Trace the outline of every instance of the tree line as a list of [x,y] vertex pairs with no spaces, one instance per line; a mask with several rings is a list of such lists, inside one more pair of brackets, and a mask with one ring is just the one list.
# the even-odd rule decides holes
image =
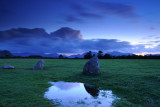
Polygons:
[[[98,51],[97,56],[99,59],[160,59],[160,55],[151,55],[153,54],[147,55],[135,55],[137,54],[128,55],[114,56],[111,55],[106,53],[105,55],[102,51]],[[84,55],[84,59],[89,59],[94,56],[96,55],[94,53],[93,56],[91,51],[90,51],[88,52]]]
[[[93,57],[94,56],[96,56],[100,59],[160,59],[160,55],[151,55],[153,54],[147,55],[143,55],[145,56],[139,55],[134,55],[136,54],[129,55],[113,56],[109,54],[105,53],[105,55],[102,51],[98,51],[98,53],[96,54],[92,54],[92,52],[90,51],[86,53],[83,57],[84,58],[77,58],[79,57],[71,58],[72,59],[89,59]],[[32,55],[25,57],[20,56],[16,56],[12,55],[12,53],[10,51],[6,50],[2,51],[0,51],[0,58],[46,58],[50,59],[50,58],[54,59],[52,58],[58,59],[54,57],[45,57],[38,55]],[[61,59],[67,59],[69,58],[65,56],[64,57],[61,53],[58,58]]]

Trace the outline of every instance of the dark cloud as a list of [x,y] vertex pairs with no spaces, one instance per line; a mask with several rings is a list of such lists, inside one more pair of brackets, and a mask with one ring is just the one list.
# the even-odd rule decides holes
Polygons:
[[95,50],[98,51],[96,50],[108,51],[121,50],[122,48],[122,50],[126,48],[130,48],[132,47],[129,42],[124,41],[120,41],[116,39],[93,39],[91,40],[85,40],[81,41],[80,46],[80,48],[85,50],[87,51],[91,49],[91,50]]
[[0,42],[1,50],[7,49],[13,52],[28,52],[35,53],[39,52],[44,53],[48,52],[53,53],[72,53],[85,52],[91,50],[97,51],[100,50],[105,51],[118,50],[122,50],[126,48],[130,48],[132,47],[129,42],[121,41],[120,41],[116,39],[96,39],[88,40],[82,39],[82,36],[80,31],[78,30],[74,30],[70,28],[66,27],[64,27],[50,34],[46,34],[46,32],[42,29],[38,28],[34,29],[27,29],[25,28],[13,29],[6,31],[1,31],[0,38],[3,38],[3,41]]
[[95,9],[99,10],[100,12],[104,14],[116,16],[124,18],[136,18],[140,16],[138,15],[134,12],[134,7],[127,5],[118,3],[104,2],[95,2],[93,5]]
[[[101,50],[105,52],[113,51],[117,51],[131,53],[151,52],[155,52],[160,51],[160,49],[158,45],[160,42],[159,40],[155,41],[151,41],[148,43],[140,44],[136,45],[132,45],[128,42],[126,41],[122,41],[115,39],[83,39],[81,32],[79,30],[75,30],[71,28],[67,27],[64,27],[60,29],[49,34],[45,32],[45,30],[41,28],[30,29],[24,28],[13,29],[5,31],[0,31],[0,39],[1,37],[0,46],[0,50],[9,50],[12,52],[16,53],[20,52],[20,53],[24,52],[33,53],[81,53],[88,51],[97,51]],[[152,47],[152,43],[158,43],[157,46]]]
[[92,9],[85,6],[81,4],[73,3],[72,4],[72,8],[75,12],[76,10],[77,15],[78,15],[84,18],[102,18],[102,16],[100,14],[96,13],[94,13]]
[[0,41],[4,41],[11,40],[17,38],[34,38],[42,36],[43,37],[48,36],[48,35],[45,31],[44,29],[40,28],[31,29],[23,28],[19,28],[15,29],[12,29],[4,31],[0,31],[0,39],[1,37]]
[[50,36],[53,38],[68,39],[82,39],[82,35],[80,31],[78,30],[73,30],[72,28],[66,27],[62,27],[62,28],[58,30],[51,33]]
[[[86,2],[83,1],[80,3],[79,4],[74,2],[75,3],[71,3],[72,10],[73,9],[76,13],[75,17],[76,15],[76,17],[80,17],[84,20],[83,18],[102,18],[102,15],[93,11],[95,10],[91,8],[88,7],[90,7],[88,2],[84,1]],[[85,4],[86,5],[83,4],[84,2]]]
[[[85,23],[89,21],[86,19],[91,19],[92,22],[92,18],[99,20],[106,17],[107,15],[118,16],[125,18],[132,17],[136,17],[138,16],[135,12],[133,7],[127,5],[115,3],[105,2],[100,2],[97,0],[81,0],[77,1],[73,0],[15,0],[1,0],[0,7],[3,9],[0,9],[0,14],[3,13],[9,13],[11,9],[12,13],[12,14],[3,15],[3,21],[1,18],[1,24],[7,28],[11,27],[20,26],[34,26],[32,25],[39,26],[46,26],[50,24],[50,23],[54,23],[57,22],[58,24],[71,23]],[[97,1],[99,2],[94,2]]]
[[[93,1],[87,0],[89,1],[82,1],[77,3],[73,1],[70,1],[71,9],[76,13],[73,13],[69,16],[67,16],[67,20],[65,21],[71,22],[75,22],[80,23],[86,19],[83,18],[95,18],[100,19],[106,17],[108,15],[115,16],[113,17],[130,18],[136,18],[141,17],[136,13],[135,12],[135,8],[132,6],[127,5],[118,3],[106,2]],[[136,24],[140,22],[138,21],[134,21],[130,22],[132,24]]]
[[79,15],[86,18],[102,18],[102,16],[94,13],[81,12],[80,11]]
[[78,12],[83,12],[87,10],[88,10],[88,8],[80,4],[76,3],[71,3],[71,5],[72,9]]
[[152,26],[148,29],[152,30],[156,30],[156,27]]
[[75,15],[67,15],[65,21],[70,22],[83,23],[84,21],[85,20],[81,19]]

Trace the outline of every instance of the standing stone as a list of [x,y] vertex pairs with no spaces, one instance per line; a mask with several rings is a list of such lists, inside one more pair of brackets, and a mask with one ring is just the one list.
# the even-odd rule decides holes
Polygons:
[[38,70],[43,69],[44,65],[44,60],[43,59],[39,61],[34,65],[33,70]]
[[97,57],[98,56],[96,56],[92,57],[88,62],[87,61],[83,68],[83,73],[86,74],[98,74],[100,72],[100,68],[99,61]]
[[15,67],[10,65],[6,65],[1,68],[3,69],[14,69]]

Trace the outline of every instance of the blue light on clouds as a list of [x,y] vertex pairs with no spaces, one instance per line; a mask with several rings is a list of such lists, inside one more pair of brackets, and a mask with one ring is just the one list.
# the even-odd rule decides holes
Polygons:
[[[95,38],[108,39],[117,39],[123,41],[128,41],[135,44],[141,44],[142,41],[144,45],[148,43],[150,39],[144,41],[143,38],[151,35],[155,35],[156,37],[160,37],[160,6],[159,8],[160,0],[114,0],[116,1],[110,0],[83,0],[79,1],[71,0],[0,0],[0,30],[23,27],[21,28],[43,28],[49,33],[54,31],[62,27],[68,26],[69,27],[80,30],[82,34],[84,39],[91,39]],[[158,52],[157,48],[154,50]],[[154,42],[157,39],[153,39]],[[155,47],[159,45],[157,43]]]

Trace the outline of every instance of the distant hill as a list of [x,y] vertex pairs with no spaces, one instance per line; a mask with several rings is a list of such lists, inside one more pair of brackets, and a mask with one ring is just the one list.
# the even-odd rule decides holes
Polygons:
[[[6,50],[0,50],[0,57],[3,58],[7,58],[16,56],[19,57],[47,57],[58,58],[59,56],[59,54],[57,53],[31,53],[27,52],[21,53],[11,53],[10,51]],[[131,56],[134,54],[130,53],[124,53],[116,51],[111,51],[113,52],[103,53],[103,57],[105,54],[109,54],[109,55],[117,57],[117,56],[121,56],[125,55],[126,56],[131,55]],[[68,56],[64,54],[62,54],[65,59],[65,57],[72,58],[84,58],[84,54],[85,55],[89,52],[84,52],[86,53],[73,55]],[[160,54],[152,54],[152,55],[153,56],[149,57],[150,55],[150,54],[145,55],[147,56],[147,58],[160,58],[157,56],[160,56]],[[92,55],[96,54],[95,55],[99,54],[96,52],[95,52],[91,52]],[[140,55],[139,58],[142,58]]]
[[83,58],[84,56],[84,54],[78,54],[76,55],[71,55],[67,57],[70,58],[76,58],[74,57]]
[[13,53],[14,56],[18,56],[25,57],[35,55],[39,55],[43,57],[56,57],[56,59],[59,55],[56,53],[29,53],[25,52],[23,53]]
[[156,56],[160,56],[160,54],[146,54],[146,56],[150,56],[151,55]]
[[117,51],[114,51],[106,53],[113,56],[120,56],[124,55],[129,56],[127,55],[132,55],[132,53],[122,53]]
[[[122,53],[117,51],[113,51],[113,52],[104,53],[103,55],[108,54],[114,56],[118,56],[127,55],[125,56],[129,55],[132,55],[132,53]],[[84,56],[87,52],[86,53],[74,55],[68,56],[69,58],[73,58],[77,57],[80,58],[84,58]],[[92,56],[93,54],[97,55],[97,52],[92,52]]]
[[15,56],[17,56],[26,57],[32,55],[29,53],[25,52],[23,53],[11,53]]

